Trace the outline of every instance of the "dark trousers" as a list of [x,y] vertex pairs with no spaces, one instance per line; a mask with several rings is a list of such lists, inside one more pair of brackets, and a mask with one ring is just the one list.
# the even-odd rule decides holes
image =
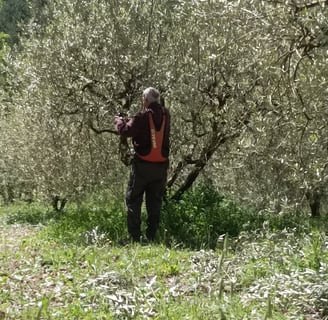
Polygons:
[[134,241],[139,241],[141,234],[141,209],[144,193],[145,195],[145,199],[147,214],[147,224],[146,235],[148,240],[154,240],[160,221],[160,212],[166,184],[167,176],[168,163],[152,163],[140,160],[136,157],[132,162],[129,182],[126,195],[127,215],[127,220],[128,232]]

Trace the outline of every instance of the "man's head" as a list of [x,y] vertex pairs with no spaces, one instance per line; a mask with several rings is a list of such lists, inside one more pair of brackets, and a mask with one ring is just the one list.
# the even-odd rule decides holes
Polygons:
[[143,105],[146,107],[150,104],[154,102],[160,103],[160,94],[158,90],[152,87],[149,87],[143,91]]

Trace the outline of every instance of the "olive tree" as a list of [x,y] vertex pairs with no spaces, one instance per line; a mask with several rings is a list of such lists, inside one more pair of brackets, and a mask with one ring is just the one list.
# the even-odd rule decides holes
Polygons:
[[257,60],[253,57],[261,54],[253,22],[246,19],[246,13],[240,5],[227,2],[181,1],[123,1],[109,4],[97,1],[56,1],[53,5],[53,19],[42,36],[35,29],[33,37],[24,43],[24,50],[17,58],[15,67],[20,78],[20,92],[15,104],[21,105],[24,126],[35,129],[29,138],[31,156],[35,165],[34,175],[39,177],[39,185],[43,186],[44,192],[56,194],[60,189],[65,194],[104,183],[106,173],[119,171],[118,157],[108,157],[116,152],[117,142],[112,123],[115,111],[120,108],[134,113],[139,107],[139,98],[142,88],[151,84],[159,87],[173,115],[172,154],[172,177],[168,186],[176,188],[175,199],[192,185],[219,147],[238,137],[247,123],[253,111],[249,101],[258,84]]
[[[21,132],[28,132],[18,137],[28,148],[27,153],[23,153],[22,166],[26,166],[25,156],[33,163],[26,174],[34,178],[40,194],[50,196],[55,199],[78,196],[90,192],[96,187],[114,187],[121,183],[122,169],[117,153],[118,137],[114,135],[113,118],[117,110],[122,109],[126,111],[138,108],[141,86],[147,82],[149,57],[147,44],[149,40],[147,32],[149,26],[145,26],[139,14],[146,16],[151,8],[146,2],[140,7],[138,3],[120,1],[114,5],[96,1],[55,1],[52,10],[53,17],[45,32],[39,32],[37,25],[32,25],[31,37],[23,43],[24,50],[18,53],[13,62],[17,79],[17,88],[14,101],[15,115],[20,121]],[[17,153],[22,155],[22,150],[18,149]]]
[[24,50],[17,54],[13,63],[15,67],[12,106],[14,106],[17,135],[25,148],[15,151],[24,157],[20,167],[29,168],[21,173],[33,180],[39,193],[50,195],[54,198],[81,195],[100,187],[112,187],[120,185],[127,175],[120,158],[127,163],[129,159],[129,145],[126,140],[118,138],[113,127],[113,115],[119,110],[132,114],[141,108],[140,97],[142,89],[150,85],[157,86],[172,114],[171,165],[168,187],[173,191],[172,196],[177,200],[202,175],[221,188],[253,203],[266,206],[274,200],[292,202],[301,201],[304,195],[313,200],[319,192],[322,196],[327,174],[326,153],[326,128],[322,115],[325,111],[326,93],[321,90],[320,84],[325,83],[325,16],[322,2],[303,7],[296,2],[282,1],[137,1],[78,1],[58,0],[48,4],[51,18],[41,32],[37,24],[30,24],[29,39],[23,42]]
[[[235,154],[234,165],[237,169],[234,174],[237,192],[248,198],[252,198],[252,194],[257,194],[257,203],[262,203],[265,207],[270,203],[274,210],[281,211],[284,205],[301,207],[304,202],[308,201],[313,216],[319,215],[320,201],[324,200],[327,194],[327,126],[325,122],[327,93],[323,88],[327,78],[326,58],[327,42],[326,28],[327,24],[324,2],[316,2],[306,5],[290,2],[272,1],[256,16],[267,21],[262,30],[267,36],[263,38],[266,42],[270,43],[272,60],[266,60],[266,69],[267,87],[258,106],[261,111],[258,117],[253,118],[252,125],[245,136],[239,141],[239,148],[243,151]],[[238,183],[244,187],[238,189]]]

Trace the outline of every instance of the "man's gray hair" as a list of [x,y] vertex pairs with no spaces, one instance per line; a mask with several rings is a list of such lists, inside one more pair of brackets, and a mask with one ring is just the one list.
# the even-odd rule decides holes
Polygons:
[[143,91],[143,98],[147,100],[150,104],[151,103],[155,102],[160,103],[160,95],[159,91],[156,88],[150,87]]

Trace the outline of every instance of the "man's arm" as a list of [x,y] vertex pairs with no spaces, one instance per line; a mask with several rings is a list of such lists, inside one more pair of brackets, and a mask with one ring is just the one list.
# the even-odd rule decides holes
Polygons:
[[137,134],[138,128],[138,122],[140,122],[139,119],[138,115],[137,115],[131,119],[124,119],[123,117],[117,116],[115,118],[115,126],[118,133],[123,136],[129,137],[133,137]]

